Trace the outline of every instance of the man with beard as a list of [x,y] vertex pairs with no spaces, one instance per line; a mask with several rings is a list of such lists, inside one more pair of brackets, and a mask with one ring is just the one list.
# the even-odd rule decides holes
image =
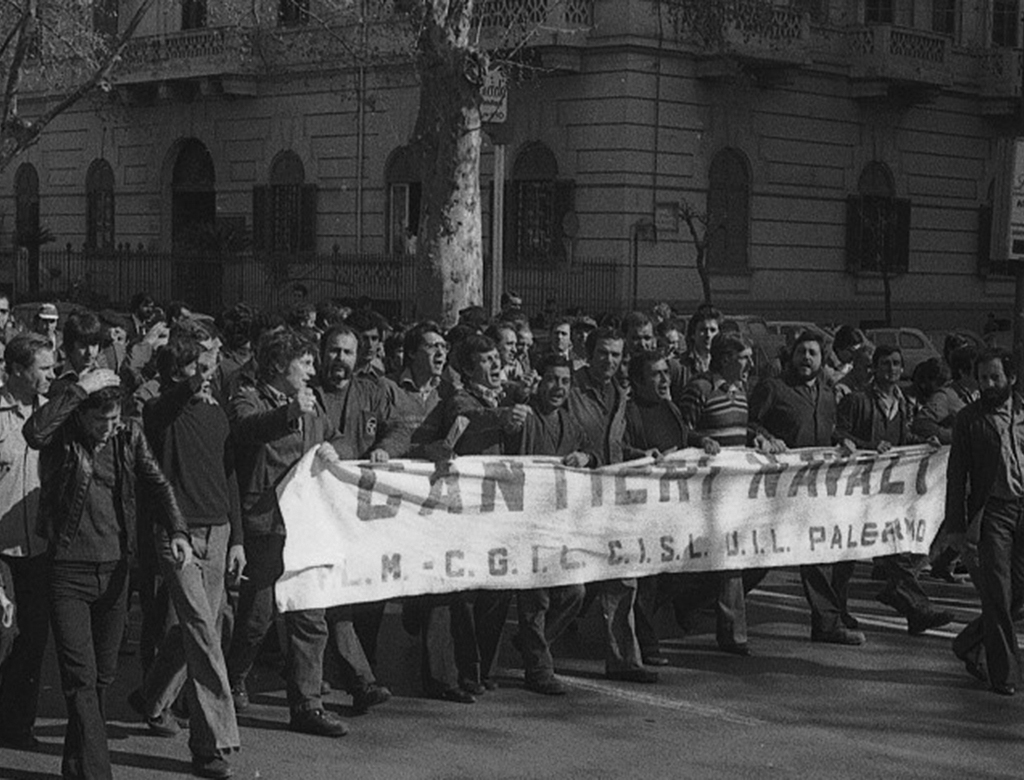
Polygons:
[[1020,659],[1014,621],[1024,606],[1024,451],[1024,399],[1016,390],[1017,377],[1011,351],[990,348],[979,355],[975,367],[981,398],[965,407],[956,417],[948,467],[945,522],[936,548],[946,542],[961,550],[981,599],[982,615],[967,625],[954,642],[954,651],[972,675],[989,683],[995,693],[1012,697],[1020,683]]
[[[606,464],[622,462],[628,390],[617,382],[624,353],[624,338],[617,329],[604,327],[591,331],[586,341],[589,364],[575,373],[568,403],[568,410]],[[596,585],[605,623],[606,677],[615,680],[650,684],[658,681],[658,672],[644,668],[637,638],[633,611],[637,590],[637,579],[604,580]]]
[[[795,339],[788,364],[782,376],[769,378],[761,382],[754,391],[749,402],[750,426],[754,434],[763,436],[767,450],[783,451],[788,448],[832,446],[835,439],[836,406],[833,388],[822,372],[822,349],[821,336],[806,330]],[[805,594],[811,609],[811,641],[845,645],[862,645],[866,640],[856,620],[847,610],[848,590],[854,567],[853,560],[830,564],[801,565],[800,571]]]
[[[873,449],[883,454],[893,447],[917,443],[923,441],[910,432],[911,414],[907,400],[898,385],[903,369],[902,352],[896,346],[882,345],[875,350],[873,357],[873,379],[866,389],[852,392],[841,400],[838,408],[837,437],[850,441],[860,449]],[[875,596],[878,601],[891,607],[908,619],[908,633],[918,635],[951,622],[955,616],[949,611],[935,609],[918,582],[918,570],[927,560],[927,556],[903,553],[876,557],[876,564],[884,570],[887,586]]]
[[[369,459],[374,462],[387,462],[388,452],[374,445],[382,434],[389,412],[388,396],[378,380],[369,376],[356,376],[355,371],[360,348],[360,336],[346,324],[337,324],[327,331],[321,342],[321,390],[329,426],[336,432],[329,440],[341,459]],[[385,601],[327,610],[327,620],[334,647],[341,661],[343,684],[353,698],[353,706],[360,713],[391,698],[390,691],[377,683],[372,670],[380,626],[383,619]]]
[[[565,407],[572,381],[571,361],[562,355],[549,355],[539,365],[540,381],[531,402],[532,414],[528,415],[520,432],[513,435],[508,451],[518,454],[560,456],[562,464],[574,468],[584,468],[598,465],[599,459],[583,431],[568,413]],[[558,587],[523,590],[518,593],[519,632],[513,643],[523,656],[525,688],[540,694],[554,696],[565,695],[567,689],[555,676],[550,646],[571,622],[581,607],[585,592],[583,584],[571,584]]]

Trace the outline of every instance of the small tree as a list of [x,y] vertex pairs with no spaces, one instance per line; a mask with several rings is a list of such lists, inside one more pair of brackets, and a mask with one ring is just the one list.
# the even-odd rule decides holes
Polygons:
[[712,215],[706,212],[699,211],[685,198],[679,202],[677,209],[678,216],[684,221],[688,228],[694,245],[696,269],[702,285],[703,302],[710,305],[712,301],[711,274],[708,264],[707,252],[709,240],[718,232],[725,229],[726,215]]

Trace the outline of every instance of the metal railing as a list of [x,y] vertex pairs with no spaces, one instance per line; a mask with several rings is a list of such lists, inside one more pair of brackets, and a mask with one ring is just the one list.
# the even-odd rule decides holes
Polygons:
[[[331,298],[352,299],[369,298],[384,315],[408,319],[413,316],[417,295],[416,260],[410,256],[351,254],[260,255],[248,254],[221,256],[185,253],[167,253],[125,248],[108,252],[66,248],[42,250],[35,256],[24,250],[0,257],[0,266],[8,268],[18,299],[50,299],[71,300],[95,308],[124,308],[136,292],[147,291],[160,301],[184,300],[201,312],[214,313],[241,300],[264,309],[284,308],[304,299],[316,302]],[[521,295],[528,310],[539,311],[550,301],[556,301],[559,311],[575,305],[596,312],[620,309],[626,289],[626,266],[607,259],[578,259],[571,264],[555,262],[525,266],[506,266],[503,276],[504,287]]]

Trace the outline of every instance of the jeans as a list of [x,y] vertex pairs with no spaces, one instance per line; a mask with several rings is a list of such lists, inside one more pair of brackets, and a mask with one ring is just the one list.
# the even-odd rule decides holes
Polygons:
[[195,756],[211,756],[239,748],[240,741],[232,697],[222,650],[220,621],[225,593],[225,567],[230,527],[226,525],[190,528],[194,563],[180,569],[172,556],[166,531],[157,531],[157,547],[161,573],[168,587],[178,621],[168,632],[144,681],[143,690],[149,716],[156,716],[170,707],[184,687],[189,709],[190,724],[189,747]]
[[66,701],[68,716],[62,763],[62,777],[86,780],[108,780],[112,777],[103,709],[104,693],[114,680],[127,609],[128,563],[123,560],[106,563],[52,562],[50,600],[52,624],[63,691]]
[[578,614],[583,602],[585,587],[579,583],[565,586],[519,591],[518,596],[518,612],[519,622],[518,647],[523,657],[525,677],[528,682],[539,682],[553,679],[554,667],[550,646]]
[[12,573],[13,591],[9,596],[16,606],[16,621],[19,633],[13,644],[11,655],[0,667],[0,734],[13,737],[31,733],[36,719],[42,665],[49,634],[49,556],[41,555],[30,558],[2,556]]

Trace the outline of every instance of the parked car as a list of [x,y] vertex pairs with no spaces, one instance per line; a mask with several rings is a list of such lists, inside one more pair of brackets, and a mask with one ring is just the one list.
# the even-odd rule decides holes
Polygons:
[[917,328],[901,327],[883,327],[867,329],[864,334],[875,344],[879,346],[884,345],[898,346],[902,351],[904,363],[904,377],[909,379],[917,365],[933,357],[941,359],[941,353],[933,344],[924,332]]
[[987,346],[985,338],[973,330],[962,328],[952,328],[950,329],[938,329],[925,331],[925,333],[932,343],[940,352],[944,350],[944,346],[947,336],[954,335],[960,336],[967,340],[970,346],[979,351],[983,349]]

